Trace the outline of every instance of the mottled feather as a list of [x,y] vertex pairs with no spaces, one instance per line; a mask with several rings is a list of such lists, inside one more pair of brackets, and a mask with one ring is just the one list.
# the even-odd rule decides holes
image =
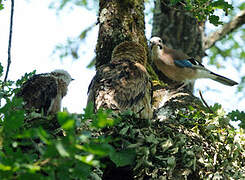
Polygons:
[[144,66],[146,62],[146,52],[142,46],[134,42],[124,42],[117,46],[114,50],[112,56],[111,62],[107,65],[103,65],[97,69],[97,72],[90,85],[88,93],[89,95],[88,102],[93,102],[96,111],[100,108],[110,109],[122,111],[129,110],[133,111],[137,115],[142,118],[152,118],[151,97],[152,99],[151,84],[148,74]]
[[67,92],[67,88],[71,80],[70,75],[65,73],[67,73],[68,72],[62,70],[61,72],[57,73],[56,72],[57,70],[50,73],[40,74],[38,74],[33,76],[23,84],[20,90],[17,94],[17,96],[22,97],[24,101],[25,105],[24,104],[25,109],[29,110],[34,109],[39,113],[43,112],[45,114],[43,115],[53,114],[57,113],[60,110],[62,97],[65,96]]

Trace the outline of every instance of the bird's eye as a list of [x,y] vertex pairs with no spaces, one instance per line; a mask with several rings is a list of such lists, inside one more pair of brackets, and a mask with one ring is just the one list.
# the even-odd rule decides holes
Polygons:
[[160,38],[159,43],[162,43],[162,40]]

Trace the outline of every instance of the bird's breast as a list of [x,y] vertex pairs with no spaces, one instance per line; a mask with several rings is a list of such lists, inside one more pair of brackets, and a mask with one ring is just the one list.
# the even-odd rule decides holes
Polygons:
[[155,60],[154,62],[157,68],[166,76],[170,79],[175,81],[182,82],[187,80],[194,79],[191,77],[194,77],[195,73],[195,71],[193,69],[189,68],[181,68],[177,67],[172,63],[169,61],[164,61],[164,62],[161,60]]

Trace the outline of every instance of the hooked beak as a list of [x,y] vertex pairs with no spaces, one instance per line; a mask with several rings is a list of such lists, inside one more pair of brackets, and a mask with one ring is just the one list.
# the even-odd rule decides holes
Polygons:
[[163,48],[162,44],[154,41],[150,41],[150,47],[152,51],[153,46],[156,45],[161,49]]

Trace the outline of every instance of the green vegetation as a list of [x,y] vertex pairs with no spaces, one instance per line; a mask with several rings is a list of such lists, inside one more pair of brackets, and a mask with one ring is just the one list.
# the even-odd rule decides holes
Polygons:
[[[166,120],[147,120],[137,119],[130,111],[119,115],[109,110],[100,110],[94,115],[91,104],[86,108],[83,114],[71,114],[65,111],[59,113],[55,116],[45,117],[41,114],[33,113],[26,113],[23,108],[23,103],[21,99],[17,99],[14,95],[20,85],[36,72],[31,72],[15,82],[0,83],[5,87],[1,92],[1,97],[5,100],[5,104],[0,110],[0,179],[82,179],[101,178],[106,168],[115,167],[130,167],[136,178],[144,177],[147,171],[148,176],[157,179],[164,177],[170,178],[187,177],[198,174],[200,178],[216,177],[240,179],[245,177],[245,142],[244,125],[244,112],[234,111],[226,115],[221,106],[217,104],[206,110],[195,109],[191,107],[184,110],[177,110]],[[230,124],[230,120],[242,120],[240,124],[241,129],[235,129]]]

